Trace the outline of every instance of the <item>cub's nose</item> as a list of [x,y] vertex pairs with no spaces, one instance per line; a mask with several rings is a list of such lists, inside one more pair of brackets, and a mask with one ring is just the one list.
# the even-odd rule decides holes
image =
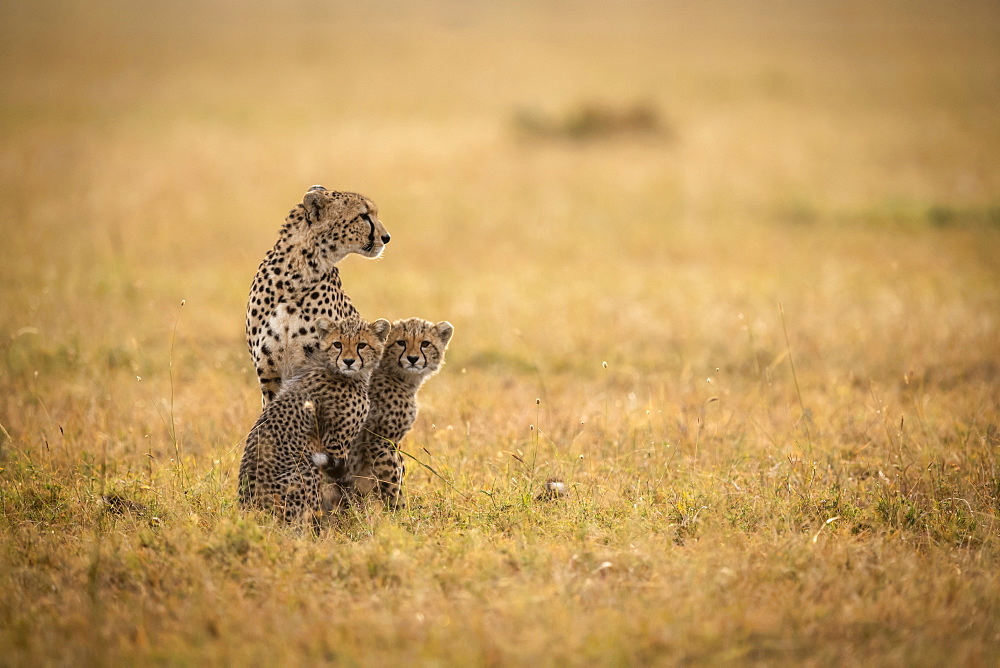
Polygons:
[[385,244],[389,243],[391,236],[387,233],[381,236],[381,241]]
[[419,357],[415,355],[409,355],[408,354],[407,359],[411,364],[416,364],[416,363],[419,359]]
[[357,360],[353,359],[344,359],[343,362],[348,368],[352,367],[354,363]]

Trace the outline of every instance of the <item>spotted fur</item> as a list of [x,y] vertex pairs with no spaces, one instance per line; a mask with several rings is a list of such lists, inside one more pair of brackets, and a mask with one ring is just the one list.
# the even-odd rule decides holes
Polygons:
[[444,361],[445,350],[453,334],[453,326],[447,321],[433,323],[416,317],[393,323],[381,363],[373,375],[369,391],[371,409],[363,429],[352,446],[349,457],[349,466],[356,494],[366,494],[377,486],[380,497],[391,506],[399,504],[399,487],[405,473],[405,466],[397,446],[413,426],[418,412],[417,392],[427,379],[438,372]]
[[336,264],[349,254],[356,253],[369,258],[378,258],[391,237],[378,218],[376,206],[368,199],[356,193],[328,191],[321,186],[313,186],[290,212],[279,232],[279,238],[260,264],[251,286],[247,307],[246,326],[247,345],[255,366],[264,406],[273,399],[281,386],[282,378],[294,372],[316,348],[319,336],[316,320],[324,317],[336,322],[359,315],[344,291]]
[[239,499],[242,507],[270,510],[288,523],[318,522],[320,517],[333,509],[342,492],[335,484],[350,487],[348,456],[351,445],[356,440],[369,413],[368,389],[373,372],[381,359],[390,325],[385,319],[369,324],[354,318],[337,324],[324,317],[314,322],[320,340],[299,371],[286,379],[274,399],[266,405],[246,439],[239,475]]

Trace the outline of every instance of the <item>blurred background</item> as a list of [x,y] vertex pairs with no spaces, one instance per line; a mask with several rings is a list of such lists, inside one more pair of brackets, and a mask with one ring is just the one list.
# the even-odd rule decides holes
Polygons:
[[[997,528],[1000,428],[1000,4],[995,0],[520,1],[2,0],[0,4],[0,586],[0,663],[293,665],[319,663],[530,665],[698,663],[997,664]],[[421,413],[403,448],[431,468],[407,464],[407,510],[385,516],[369,508],[316,540],[239,513],[236,478],[243,438],[260,412],[259,392],[244,341],[245,304],[251,279],[286,215],[313,183],[367,195],[393,237],[380,261],[349,257],[340,264],[345,290],[366,317],[449,319],[456,326],[446,368],[421,391]],[[566,501],[548,503],[539,492],[548,477],[565,480]]]
[[75,1],[11,0],[0,8],[0,323],[9,387],[22,390],[46,364],[79,379],[83,396],[93,373],[163,376],[176,327],[178,374],[238,380],[248,414],[257,402],[242,330],[247,286],[286,213],[313,183],[363,193],[375,201],[393,239],[381,261],[348,258],[342,268],[346,289],[366,316],[448,318],[458,325],[452,360],[491,387],[495,378],[524,378],[532,399],[546,381],[599,377],[603,360],[628,375],[624,382],[675,387],[719,369],[756,378],[786,350],[776,305],[784,303],[796,349],[817,363],[815,385],[852,375],[896,378],[954,363],[951,372],[996,382],[1000,225],[1000,7],[994,2],[450,2]]

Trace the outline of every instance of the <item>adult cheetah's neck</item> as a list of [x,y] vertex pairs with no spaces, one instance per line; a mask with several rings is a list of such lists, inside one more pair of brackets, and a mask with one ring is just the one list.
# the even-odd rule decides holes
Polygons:
[[340,285],[339,271],[336,265],[343,256],[338,250],[327,243],[319,243],[316,236],[302,229],[302,218],[293,210],[286,219],[279,233],[279,237],[272,250],[272,257],[284,259],[293,276],[300,277],[302,283],[309,285],[324,279]]

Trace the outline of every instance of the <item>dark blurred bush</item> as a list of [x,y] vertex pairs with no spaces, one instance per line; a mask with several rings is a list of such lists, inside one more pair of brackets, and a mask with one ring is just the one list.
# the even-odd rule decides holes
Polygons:
[[668,139],[674,135],[668,125],[664,122],[656,108],[646,103],[636,103],[629,106],[617,106],[609,104],[589,102],[581,104],[560,116],[554,116],[535,109],[522,109],[516,112],[513,119],[514,126],[520,136],[536,138],[541,137],[577,141],[639,135],[654,136]]

